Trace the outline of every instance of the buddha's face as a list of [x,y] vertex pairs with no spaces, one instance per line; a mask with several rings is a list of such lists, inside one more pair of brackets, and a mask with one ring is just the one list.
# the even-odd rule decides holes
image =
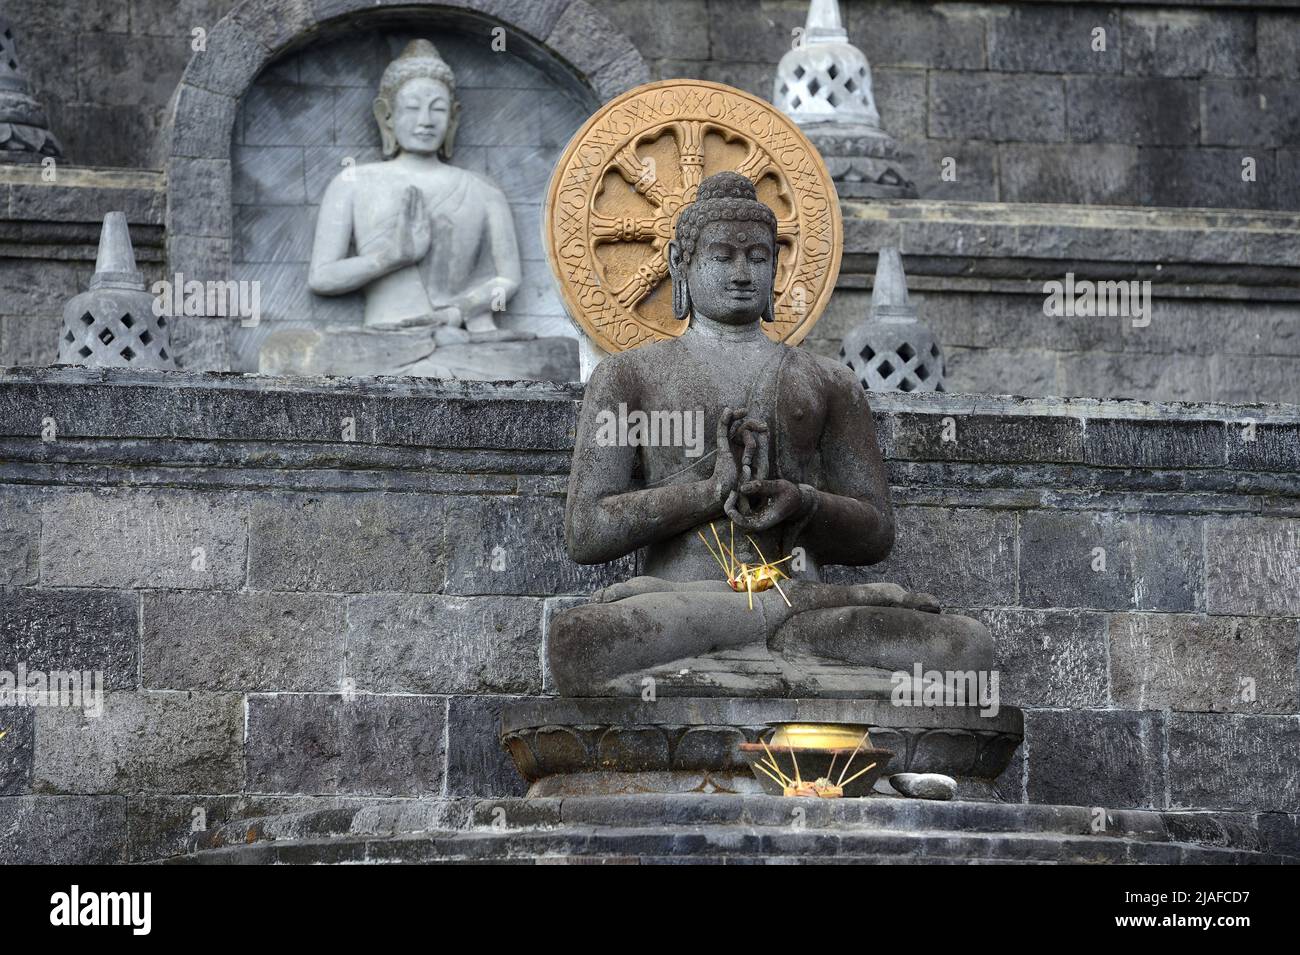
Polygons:
[[388,124],[400,150],[419,155],[435,155],[443,144],[452,112],[452,95],[447,86],[440,81],[424,77],[417,77],[402,84],[394,98]]
[[761,318],[772,293],[774,277],[774,251],[770,229],[764,223],[717,221],[708,224],[702,229],[687,269],[687,280],[692,310],[712,320],[733,325],[749,324]]

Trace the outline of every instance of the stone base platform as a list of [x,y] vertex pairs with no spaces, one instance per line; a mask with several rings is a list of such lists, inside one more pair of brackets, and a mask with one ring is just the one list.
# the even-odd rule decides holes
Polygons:
[[887,700],[812,700],[672,697],[649,702],[611,698],[562,698],[519,701],[502,708],[502,741],[536,797],[626,793],[756,793],[761,788],[739,754],[739,744],[757,742],[776,723],[836,723],[868,726],[872,745],[895,753],[886,772],[938,772],[956,778],[960,798],[996,800],[993,782],[1003,772],[1023,738],[1023,717],[1019,710],[1008,706],[987,717],[974,707],[900,707]]
[[430,329],[381,331],[344,327],[313,328],[296,326],[272,332],[262,344],[257,361],[260,374],[303,376],[352,376],[391,375],[446,379],[496,381],[540,380],[572,383],[580,378],[577,339],[554,337],[495,342],[488,341],[436,346]]
[[188,854],[163,861],[182,864],[322,864],[515,863],[689,863],[842,862],[903,864],[1010,863],[1278,864],[1300,862],[1300,846],[1275,844],[1261,825],[1229,815],[1128,810],[1108,813],[1104,828],[1096,832],[1094,811],[1085,807],[923,801],[881,796],[842,800],[794,799],[762,795],[642,795],[552,798],[502,798],[452,806],[443,801],[415,802],[301,813],[230,824],[195,835]]

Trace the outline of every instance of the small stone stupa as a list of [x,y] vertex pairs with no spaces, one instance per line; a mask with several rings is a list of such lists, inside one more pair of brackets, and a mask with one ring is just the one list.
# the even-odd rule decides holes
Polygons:
[[57,363],[101,367],[172,369],[176,367],[171,352],[170,333],[166,317],[154,313],[155,296],[147,292],[143,275],[137,268],[124,212],[117,211],[106,214],[102,227],[95,270],[88,290],[72,298],[64,308]]
[[940,344],[930,329],[919,321],[917,308],[910,301],[900,253],[896,247],[886,247],[880,251],[873,289],[871,310],[868,319],[851,329],[843,340],[839,356],[855,373],[863,388],[869,391],[944,391],[944,360]]
[[0,163],[40,163],[45,157],[62,158],[62,150],[56,138],[48,128],[48,120],[44,110],[32,95],[29,83],[20,65],[14,31],[9,21],[0,17]]
[[902,161],[906,158],[892,137],[882,127],[874,99],[870,68],[866,56],[847,39],[837,0],[811,0],[802,42],[782,56],[774,83],[773,103],[796,121],[824,158],[841,196],[848,198],[916,198],[915,184],[905,176]]

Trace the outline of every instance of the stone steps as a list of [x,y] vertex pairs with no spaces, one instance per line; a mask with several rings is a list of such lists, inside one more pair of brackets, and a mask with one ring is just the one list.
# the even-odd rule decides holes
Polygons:
[[195,836],[192,852],[167,862],[206,864],[371,864],[441,862],[679,862],[1048,863],[1250,864],[1300,861],[1300,848],[1269,846],[1249,817],[1233,814],[1185,813],[1127,810],[1108,813],[1106,832],[1092,833],[1093,811],[1085,807],[918,801],[878,796],[860,800],[795,801],[768,796],[691,795],[486,800],[458,805],[466,811],[464,829],[450,826],[456,811],[445,801],[413,802],[353,809],[332,809],[233,823]]

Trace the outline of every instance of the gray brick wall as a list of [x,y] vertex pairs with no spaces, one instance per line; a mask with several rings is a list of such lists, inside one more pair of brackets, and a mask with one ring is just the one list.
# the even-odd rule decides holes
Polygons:
[[[55,709],[0,710],[0,823],[21,833],[7,858],[144,859],[181,850],[194,824],[374,800],[430,799],[456,819],[475,798],[521,794],[522,782],[495,741],[502,703],[546,691],[541,655],[547,613],[635,570],[632,562],[583,569],[565,557],[559,524],[578,389],[550,386],[315,383],[292,386],[236,377],[209,378],[202,389],[183,376],[61,370],[13,373],[0,384],[0,421],[11,450],[0,473],[0,668],[104,670],[107,689],[102,717]],[[1193,809],[1300,815],[1293,768],[1300,751],[1297,681],[1300,653],[1299,418],[1285,407],[1157,406],[1081,401],[882,396],[873,400],[898,512],[899,546],[883,566],[833,569],[834,580],[889,580],[936,593],[948,608],[982,617],[994,633],[1003,701],[1026,709],[1026,745],[999,787],[1006,799],[1124,808]],[[53,412],[63,437],[51,444],[38,439],[41,418]],[[340,441],[338,419],[357,416],[356,442]],[[43,842],[77,817],[77,838]],[[957,441],[942,441],[945,417],[955,422]],[[1244,438],[1244,416],[1256,419],[1253,442]]]
[[[841,0],[848,31],[873,64],[878,104],[887,127],[916,153],[912,171],[924,196],[1020,201],[1300,209],[1300,118],[1294,82],[1300,75],[1300,14],[1282,2],[1243,6],[1226,0],[1153,6],[1147,3],[934,3],[927,0]],[[28,70],[74,163],[148,167],[170,95],[190,55],[191,30],[213,24],[234,6],[233,0],[119,0],[89,4],[74,0],[15,0],[5,8],[22,32]],[[660,78],[692,76],[736,85],[767,98],[774,67],[806,15],[806,0],[592,0],[594,5],[630,38]],[[1246,186],[1240,181],[1243,155],[1256,159],[1259,180]],[[942,182],[939,163],[947,155],[958,160],[958,181]],[[1092,30],[1106,29],[1106,51],[1092,51]]]

